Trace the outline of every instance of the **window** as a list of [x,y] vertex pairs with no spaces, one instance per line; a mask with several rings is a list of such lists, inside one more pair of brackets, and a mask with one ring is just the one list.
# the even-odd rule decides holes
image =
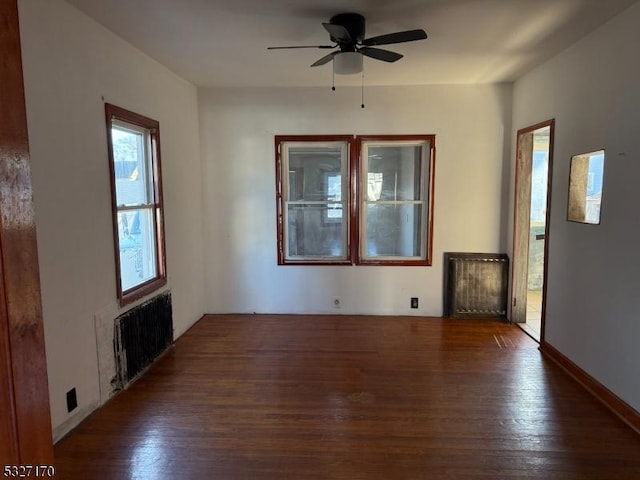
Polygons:
[[430,180],[430,143],[429,139],[388,137],[372,138],[362,137],[359,142],[361,146],[360,151],[361,192],[360,199],[360,263],[409,262],[427,263],[429,259],[427,249],[430,243],[427,239],[430,215],[428,198],[431,189]]
[[158,122],[110,104],[105,104],[107,126],[108,152],[110,166],[117,282],[117,291],[122,306],[157,289],[166,283],[163,225],[163,214],[160,161],[160,135]]
[[409,135],[405,136],[276,136],[278,231],[278,264],[364,264],[387,265],[431,265],[433,195],[434,145],[435,137],[431,135]]
[[600,224],[604,172],[605,150],[601,150],[589,153],[573,156],[571,160],[569,194],[567,219],[574,222],[590,224]]
[[279,137],[277,147],[280,153],[278,174],[279,180],[278,222],[279,228],[279,263],[350,263],[351,255],[349,249],[349,217],[343,214],[348,208],[348,179],[351,147],[353,139],[349,137]]

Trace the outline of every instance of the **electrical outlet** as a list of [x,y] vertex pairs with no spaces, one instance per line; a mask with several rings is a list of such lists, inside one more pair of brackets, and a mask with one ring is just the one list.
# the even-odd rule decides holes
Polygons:
[[334,308],[339,309],[341,306],[341,302],[339,297],[334,297],[333,302],[333,304]]
[[419,308],[419,301],[418,297],[411,297],[410,306],[412,309],[416,309]]
[[78,403],[77,402],[77,398],[76,389],[75,387],[68,391],[66,395],[67,407],[68,412],[70,412],[77,408]]

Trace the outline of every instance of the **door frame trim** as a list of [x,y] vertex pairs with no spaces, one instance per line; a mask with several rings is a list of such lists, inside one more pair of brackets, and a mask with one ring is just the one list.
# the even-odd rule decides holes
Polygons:
[[0,63],[0,100],[5,114],[0,117],[0,286],[0,336],[0,364],[3,389],[8,388],[3,397],[0,414],[9,420],[0,423],[2,437],[12,443],[8,448],[0,449],[0,465],[51,465],[53,461],[53,449],[40,285],[27,124],[17,0],[0,1],[0,23],[7,28],[0,30],[0,53],[4,61]]
[[524,135],[531,134],[537,130],[547,127],[550,127],[548,168],[547,179],[547,191],[545,221],[545,239],[543,265],[543,282],[542,299],[540,340],[541,344],[545,340],[546,320],[546,306],[548,271],[548,263],[550,232],[550,218],[552,191],[553,164],[555,137],[555,120],[554,118],[517,130],[516,139],[515,168],[514,195],[514,213],[512,254],[513,258],[511,270],[511,276],[512,280],[511,289],[511,305],[512,313],[517,296],[516,288],[517,286],[516,274],[522,266],[519,263],[516,250],[518,247],[518,208],[519,204],[518,199],[519,184],[522,176],[520,157],[519,159],[520,151],[521,139]]

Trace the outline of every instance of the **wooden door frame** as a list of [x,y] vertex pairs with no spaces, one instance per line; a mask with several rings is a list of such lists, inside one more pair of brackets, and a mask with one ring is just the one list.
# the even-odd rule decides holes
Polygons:
[[3,107],[3,113],[0,117],[0,436],[0,465],[51,465],[53,461],[53,449],[42,314],[38,261],[24,90],[17,0],[0,0],[0,73],[0,103]]
[[[533,154],[533,135],[535,131],[546,127],[550,128],[545,221],[545,240],[543,266],[543,285],[540,342],[545,339],[545,328],[549,235],[554,143],[555,127],[555,118],[521,129],[517,131],[515,177],[513,241],[512,284],[511,318],[513,323],[522,323],[526,316],[527,272],[528,268],[530,207],[531,198],[531,169]],[[523,222],[527,225],[527,235],[521,234]]]

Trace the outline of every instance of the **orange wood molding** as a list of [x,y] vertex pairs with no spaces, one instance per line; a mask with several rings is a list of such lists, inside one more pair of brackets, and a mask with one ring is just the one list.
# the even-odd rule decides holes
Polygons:
[[545,341],[540,342],[540,351],[564,370],[594,396],[594,397],[608,408],[634,430],[640,434],[640,413],[621,399],[607,388],[577,365],[554,347]]
[[0,442],[9,441],[14,446],[0,451],[12,458],[4,459],[6,464],[52,464],[53,455],[50,414],[40,292],[40,287],[27,126],[17,4],[16,0],[2,0],[0,4],[0,86],[0,103],[2,110],[0,117],[0,267],[2,276],[0,298],[2,305],[0,309],[0,357],[0,385],[9,389],[0,400],[0,415],[8,419],[0,424],[9,433]]

